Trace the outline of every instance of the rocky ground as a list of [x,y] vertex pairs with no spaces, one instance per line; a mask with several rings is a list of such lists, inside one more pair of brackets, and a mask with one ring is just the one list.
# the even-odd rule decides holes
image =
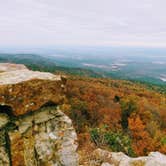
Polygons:
[[121,152],[111,152],[104,150],[100,149],[96,149],[92,154],[91,158],[88,164],[88,165],[108,166],[165,166],[166,164],[166,156],[158,152],[151,152],[148,156],[133,158],[129,157],[123,153]]

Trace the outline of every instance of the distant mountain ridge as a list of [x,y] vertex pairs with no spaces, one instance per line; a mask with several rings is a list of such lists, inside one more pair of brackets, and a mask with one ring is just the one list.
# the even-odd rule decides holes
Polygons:
[[57,72],[55,73],[61,72],[69,74],[73,74],[85,76],[96,77],[102,77],[102,75],[101,74],[88,69],[76,68],[68,67],[64,67],[57,65],[56,60],[50,57],[46,57],[35,54],[16,54],[0,53],[0,62],[2,63],[7,62],[12,63],[23,64],[27,66],[29,68],[33,70],[45,71],[50,72]]
[[[85,67],[79,65],[82,61],[81,59],[77,59],[73,58],[76,56],[70,58],[68,57],[64,57],[66,58],[59,56],[58,58],[53,56],[49,56],[36,54],[24,53],[17,53],[13,54],[9,53],[0,53],[0,62],[2,63],[6,62],[13,63],[22,64],[26,65],[29,69],[37,71],[43,71],[55,73],[59,73],[83,76],[89,77],[100,78],[110,78],[126,80],[130,80],[136,82],[142,83],[147,85],[147,87],[151,89],[155,89],[157,91],[162,93],[166,93],[166,87],[165,85],[166,83],[154,78],[149,77],[148,75],[142,77],[138,79],[136,78],[137,74],[132,75],[135,72],[132,70],[127,72],[127,75],[131,75],[130,77],[126,76],[125,74],[125,70],[123,74],[123,70],[119,72],[111,72],[100,69]],[[94,59],[90,59],[91,62]]]

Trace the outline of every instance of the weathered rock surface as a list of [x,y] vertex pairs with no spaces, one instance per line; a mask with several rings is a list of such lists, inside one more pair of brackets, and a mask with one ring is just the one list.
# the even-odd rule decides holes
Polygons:
[[0,64],[0,135],[0,166],[71,166],[78,166],[77,143],[77,136],[70,119],[63,113],[59,109],[59,105],[63,102],[65,95],[64,96],[65,86],[65,79],[50,73],[36,72],[28,70],[25,66],[21,65],[7,64]]
[[19,64],[5,63],[0,63],[0,72],[5,72],[9,71],[22,70],[27,69],[27,67],[25,65]]
[[0,73],[0,85],[15,84],[22,82],[28,81],[34,79],[48,80],[57,81],[61,80],[60,76],[45,72],[33,71],[26,69],[22,70],[19,70],[3,72]]
[[[20,66],[21,70],[7,71],[0,73],[0,105],[3,105],[11,107],[12,113],[17,116],[22,115],[28,112],[33,111],[38,109],[45,104],[50,103],[58,104],[62,102],[63,102],[64,96],[64,78],[62,81],[61,77],[50,73],[41,72],[37,72],[31,71],[27,69],[23,69]],[[5,66],[3,63],[3,67]]]
[[138,166],[165,166],[166,164],[166,156],[158,152],[151,152],[148,156],[142,157],[133,158],[129,157],[123,153],[121,152],[115,153],[117,152],[111,152],[104,150],[100,149],[96,149],[93,153],[94,157],[95,155],[96,160],[103,161],[102,166]]
[[24,166],[39,166],[37,165],[45,166],[49,165],[50,166],[58,165],[71,166],[76,166],[78,157],[76,152],[77,146],[77,136],[73,127],[70,119],[60,111],[55,108],[51,107],[46,107],[32,114],[25,117],[18,118],[14,123],[16,126],[17,130],[9,131],[9,136],[11,151],[11,159],[12,165],[17,166],[19,165]]
[[0,128],[4,127],[9,121],[9,119],[8,115],[4,113],[0,113]]
[[[53,165],[62,166],[60,165],[69,166],[78,166],[78,157],[76,152],[77,148],[77,136],[72,124],[71,120],[63,113],[55,107],[45,107],[35,112],[22,117],[22,116],[10,121],[4,130],[7,130],[3,133],[1,133],[0,143],[0,165],[9,166],[10,163],[13,166],[55,166]],[[8,137],[8,139],[5,138]]]
[[106,162],[104,162],[104,164],[103,162],[101,166],[114,166],[114,164],[110,164]]

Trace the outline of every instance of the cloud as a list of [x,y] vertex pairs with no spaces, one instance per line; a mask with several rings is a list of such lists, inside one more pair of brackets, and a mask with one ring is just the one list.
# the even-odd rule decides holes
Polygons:
[[85,1],[79,0],[26,0],[0,0],[0,45],[46,45],[66,44],[98,45],[132,45],[155,46],[162,46],[166,47],[166,40],[165,36],[166,32],[166,13],[165,8],[166,4],[165,0],[124,0],[84,0]]

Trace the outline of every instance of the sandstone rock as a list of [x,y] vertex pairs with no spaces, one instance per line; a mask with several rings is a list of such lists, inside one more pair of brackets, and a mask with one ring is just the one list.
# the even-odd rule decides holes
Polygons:
[[8,114],[0,113],[0,129],[4,127],[9,121],[9,117],[6,115]]
[[5,147],[0,147],[0,165],[3,166],[9,166],[10,164],[9,157],[6,151]]
[[27,67],[25,65],[19,64],[5,63],[0,63],[0,72],[5,72],[9,71],[20,70],[27,69]]
[[[19,117],[17,121],[18,130],[13,130],[9,132],[9,136],[11,152],[11,160],[13,166],[39,166],[37,165],[46,166],[62,165],[65,166],[78,166],[78,156],[76,152],[77,148],[77,136],[72,124],[71,120],[63,113],[59,110],[54,107],[46,107],[31,114],[24,117]],[[42,114],[44,117],[39,120]]]
[[34,79],[49,80],[56,81],[61,80],[61,77],[59,76],[54,75],[50,73],[44,72],[33,71],[26,69],[22,70],[18,70],[5,72],[0,73],[0,85],[15,84],[27,81]]
[[7,145],[6,134],[5,130],[1,129],[0,134],[0,166],[9,166],[10,162],[9,159],[9,153],[8,155],[9,149],[6,149]]
[[[144,166],[165,166],[166,164],[166,155],[164,155],[158,152],[151,152],[148,156],[142,157],[133,158],[129,157],[123,153],[121,152],[115,153],[117,152],[110,152],[105,150],[99,149],[98,149],[94,151],[93,154],[96,158],[96,159],[100,159],[101,162],[101,160],[108,163],[106,164],[109,166],[108,164],[112,165],[121,166],[133,166],[137,165]],[[103,166],[104,162],[102,165]]]
[[66,79],[49,73],[29,71],[24,65],[4,64],[0,64],[0,166],[63,166],[78,166],[77,143],[77,136],[70,119],[65,114],[60,111],[58,106],[62,103],[64,99],[65,85]]
[[106,162],[104,164],[103,162],[101,166],[116,166],[114,164],[110,164]]
[[[44,105],[48,103],[53,103],[58,105],[59,104],[63,102],[64,96],[64,78],[62,81],[61,77],[50,73],[40,72],[31,71],[27,69],[22,69],[21,67],[21,70],[17,70],[4,72],[0,73],[0,103],[1,107],[2,105],[10,107],[13,114],[17,116],[20,115],[36,110],[40,108]],[[4,63],[2,66],[5,67]],[[1,69],[1,65],[0,63],[0,67]],[[62,87],[63,84],[63,89]]]
[[21,134],[17,131],[13,131],[15,132],[10,132],[9,135],[10,141],[10,145],[11,155],[12,157],[11,156],[12,164],[14,166],[25,166],[24,155],[24,145],[23,140]]

